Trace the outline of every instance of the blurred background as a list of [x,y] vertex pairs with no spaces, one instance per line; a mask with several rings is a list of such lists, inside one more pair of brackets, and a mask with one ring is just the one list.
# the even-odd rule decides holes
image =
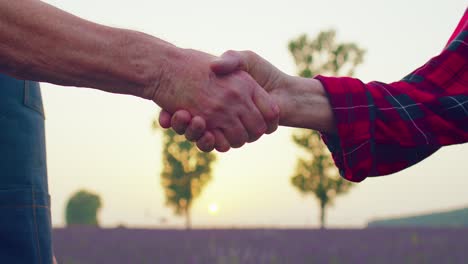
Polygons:
[[[146,32],[184,48],[192,48],[218,55],[228,49],[253,50],[287,73],[298,74],[294,58],[288,48],[288,43],[305,33],[312,40],[322,31],[336,30],[336,43],[354,43],[364,50],[363,63],[357,66],[354,76],[366,82],[374,80],[389,82],[399,80],[442,50],[467,6],[465,0],[429,1],[338,0],[320,1],[293,0],[289,1],[222,1],[202,0],[198,1],[92,0],[70,1],[46,0],[51,4],[86,19],[102,24]],[[128,96],[117,96],[87,89],[71,89],[42,83],[45,108],[50,191],[52,198],[53,227],[64,227],[68,199],[78,190],[87,190],[99,196],[99,225],[103,227],[165,228],[184,227],[185,218],[175,215],[172,207],[166,205],[166,192],[162,186],[161,177],[163,170],[163,131],[151,128],[159,110],[152,102]],[[191,220],[194,228],[252,227],[271,228],[314,228],[320,226],[320,207],[314,195],[301,193],[292,183],[298,159],[308,155],[291,139],[296,129],[280,128],[275,134],[263,137],[257,142],[225,154],[217,153],[211,167],[210,177],[191,205]],[[468,161],[468,144],[444,148],[426,160],[402,172],[390,176],[367,179],[336,198],[327,211],[327,226],[334,228],[359,228],[367,226],[369,220],[428,213],[468,207]]]

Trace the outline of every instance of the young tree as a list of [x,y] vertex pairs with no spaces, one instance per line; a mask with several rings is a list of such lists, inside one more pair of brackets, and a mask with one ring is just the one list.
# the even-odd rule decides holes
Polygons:
[[[211,179],[211,166],[217,157],[212,153],[204,153],[198,150],[194,144],[186,140],[184,136],[176,134],[172,129],[163,130],[163,169],[161,175],[162,180],[161,182],[166,194],[166,204],[174,209],[176,214],[185,216],[186,222],[186,229],[191,229],[191,207],[195,198],[199,196],[202,190]],[[158,126],[156,120],[152,126],[156,129]]]
[[[337,195],[346,193],[352,186],[352,184],[340,177],[336,167],[334,165],[331,155],[324,143],[322,142],[320,133],[316,131],[301,129],[293,134],[293,141],[307,153],[307,159],[299,158],[295,174],[291,180],[292,184],[296,187],[304,194],[312,194],[317,198],[320,208],[320,227],[325,228],[326,209],[332,204]],[[289,43],[289,49],[293,56],[300,76],[309,78],[319,74],[325,74],[337,76],[341,75],[345,75],[349,76],[353,75],[355,69],[363,60],[364,51],[353,43],[337,43],[335,38],[336,34],[334,30],[319,32],[315,39],[309,39],[306,35],[302,35]]]
[[66,222],[67,226],[77,225],[100,226],[97,218],[97,214],[102,205],[100,197],[96,194],[89,192],[85,190],[81,190],[74,194],[69,200],[66,207]]

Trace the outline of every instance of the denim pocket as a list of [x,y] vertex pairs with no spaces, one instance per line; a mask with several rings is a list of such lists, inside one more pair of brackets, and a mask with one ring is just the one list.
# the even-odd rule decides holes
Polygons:
[[24,81],[24,105],[37,112],[38,113],[45,119],[44,108],[43,109],[42,97],[40,89],[40,86],[38,82],[30,81],[25,80],[27,81]]
[[34,263],[47,264],[52,263],[51,230],[50,211],[50,199],[48,194],[36,191],[32,188],[22,188],[20,189],[0,189],[0,258],[2,263]]

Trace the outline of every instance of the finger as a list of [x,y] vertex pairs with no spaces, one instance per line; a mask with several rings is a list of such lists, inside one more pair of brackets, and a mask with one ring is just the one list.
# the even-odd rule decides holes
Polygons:
[[215,74],[220,75],[224,75],[229,74],[233,72],[242,68],[242,57],[235,51],[227,51],[220,57],[213,60],[210,66],[211,69]]
[[214,129],[213,132],[215,139],[215,147],[217,151],[221,152],[225,152],[229,151],[230,147],[230,145],[228,141],[222,131],[218,129]]
[[267,129],[267,125],[262,115],[258,109],[252,103],[252,106],[248,113],[245,113],[240,115],[240,119],[243,125],[246,129],[248,133],[249,138],[248,141],[250,143],[255,141],[259,139],[262,135],[266,133]]
[[172,115],[168,112],[163,109],[160,111],[159,118],[159,123],[161,127],[167,129],[171,127],[171,121]]
[[280,110],[276,103],[272,99],[267,92],[260,87],[257,87],[254,89],[253,100],[256,106],[261,113],[267,125],[266,133],[269,134],[273,133],[278,128]]
[[267,130],[266,130],[265,134],[271,134],[277,130],[279,125],[280,116],[278,115],[274,120],[267,125]]
[[196,116],[191,120],[190,124],[185,131],[185,136],[187,140],[192,141],[196,141],[200,139],[204,134],[206,129],[206,123],[204,119],[198,116]]
[[223,132],[227,140],[232,148],[239,148],[243,146],[249,140],[249,136],[245,128],[239,119],[235,119],[235,120],[229,123],[227,127],[223,128]]
[[196,144],[199,149],[204,152],[211,152],[215,147],[215,142],[216,144],[215,137],[212,132],[208,131],[204,133],[204,135],[198,140],[197,140]]
[[[270,63],[265,60],[252,51],[239,51],[229,50],[224,53],[219,57],[213,60],[210,66],[211,70],[215,73],[219,75],[224,75],[229,74],[237,70],[241,70],[247,72],[255,78],[258,81],[260,85],[264,85],[264,78],[257,79],[260,77],[264,77],[263,70],[269,69],[273,67]],[[260,69],[260,72],[257,70]]]
[[269,62],[254,52],[250,51],[237,51],[229,50],[214,60],[211,64],[211,69],[215,74],[224,75],[231,73],[237,70],[241,70],[246,72],[253,77],[260,86],[269,91],[271,90],[270,84],[274,84],[277,80],[278,76],[282,75],[282,72]]
[[183,135],[185,132],[190,123],[191,119],[191,117],[190,113],[184,110],[177,110],[173,115],[171,119],[171,125],[175,132],[179,134],[179,135]]

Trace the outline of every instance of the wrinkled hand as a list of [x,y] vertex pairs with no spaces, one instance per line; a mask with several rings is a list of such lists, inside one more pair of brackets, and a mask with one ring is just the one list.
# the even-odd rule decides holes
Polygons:
[[[254,78],[256,82],[268,92],[276,102],[276,104],[280,103],[282,97],[280,96],[281,88],[286,86],[287,76],[271,64],[253,52],[247,51],[240,52],[236,51],[228,51],[219,58],[213,61],[210,66],[213,72],[220,76],[229,76],[237,74],[241,71],[246,72]],[[210,130],[207,126],[204,118],[189,110],[179,110],[172,115],[166,110],[161,111],[159,119],[160,125],[165,128],[171,127],[181,134],[185,134],[186,138],[192,141],[196,141],[199,149],[207,152],[215,149],[221,152],[228,151],[230,147],[235,147],[227,141],[225,135],[219,130]],[[276,127],[270,126],[266,133],[268,134],[275,131]],[[251,139],[249,142],[255,141]]]
[[[192,50],[184,50],[184,55],[170,64],[164,71],[161,79],[153,93],[152,100],[166,110],[161,113],[160,120],[161,126],[165,128],[172,127],[177,133],[186,135],[187,139],[197,142],[198,147],[205,151],[210,151],[215,148],[220,151],[227,151],[231,147],[240,147],[247,142],[253,142],[265,133],[271,133],[277,129],[279,117],[279,108],[264,89],[244,71],[240,71],[243,61],[228,57],[217,61],[212,55]],[[181,109],[186,110],[175,113]]]

